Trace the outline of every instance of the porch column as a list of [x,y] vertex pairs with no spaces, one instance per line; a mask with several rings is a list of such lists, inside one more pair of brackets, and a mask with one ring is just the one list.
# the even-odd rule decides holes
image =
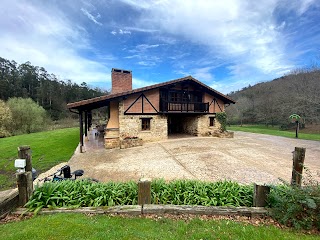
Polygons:
[[80,135],[80,153],[84,152],[83,151],[83,144],[84,146],[83,139],[83,116],[82,111],[79,110],[79,119]]
[[88,130],[88,113],[86,109],[85,112],[85,119],[84,124],[85,122],[85,129],[84,127],[85,131],[85,140],[88,140],[87,134]]
[[88,111],[88,132],[92,126],[92,112],[90,111]]

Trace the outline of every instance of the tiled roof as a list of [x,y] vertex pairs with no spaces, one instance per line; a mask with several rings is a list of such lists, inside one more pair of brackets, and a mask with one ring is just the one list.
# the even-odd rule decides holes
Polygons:
[[235,103],[235,101],[229,97],[215,90],[199,81],[191,76],[187,76],[187,77],[177,79],[157,84],[152,85],[123,92],[119,93],[106,95],[76,102],[66,104],[68,108],[71,109],[85,108],[86,105],[90,105],[94,104],[108,100],[110,100],[121,97],[150,90],[178,83],[185,81],[192,81],[202,86],[215,95],[217,95],[221,97],[225,102],[226,103]]

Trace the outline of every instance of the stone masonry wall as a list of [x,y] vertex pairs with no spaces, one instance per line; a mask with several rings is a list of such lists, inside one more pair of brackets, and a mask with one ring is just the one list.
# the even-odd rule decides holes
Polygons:
[[198,116],[195,116],[191,117],[185,117],[185,118],[182,124],[184,134],[185,133],[187,133],[196,136],[198,135]]
[[[140,138],[144,141],[156,141],[163,140],[167,139],[168,132],[167,125],[167,117],[163,115],[124,115],[125,107],[122,100],[119,104],[119,133],[120,141],[127,137],[136,137]],[[146,131],[141,131],[141,118],[150,118],[150,130]]]
[[220,128],[220,124],[217,120],[216,117],[215,119],[214,126],[209,126],[210,124],[210,117],[214,117],[216,116],[214,115],[203,115],[198,117],[198,136],[206,136],[215,135],[215,132],[218,132]]

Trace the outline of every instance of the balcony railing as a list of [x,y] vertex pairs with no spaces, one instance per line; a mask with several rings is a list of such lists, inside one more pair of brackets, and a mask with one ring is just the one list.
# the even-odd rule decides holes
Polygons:
[[193,113],[198,112],[196,113],[208,112],[209,108],[209,103],[191,102],[173,102],[169,101],[161,100],[160,109],[161,112],[181,112],[185,113],[186,112]]

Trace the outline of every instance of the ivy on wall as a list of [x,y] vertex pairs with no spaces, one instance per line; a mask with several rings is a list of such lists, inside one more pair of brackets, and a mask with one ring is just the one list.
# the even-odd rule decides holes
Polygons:
[[218,122],[219,122],[221,126],[220,125],[220,129],[222,132],[226,131],[227,120],[227,116],[225,112],[218,112],[220,113],[216,113],[216,117]]

